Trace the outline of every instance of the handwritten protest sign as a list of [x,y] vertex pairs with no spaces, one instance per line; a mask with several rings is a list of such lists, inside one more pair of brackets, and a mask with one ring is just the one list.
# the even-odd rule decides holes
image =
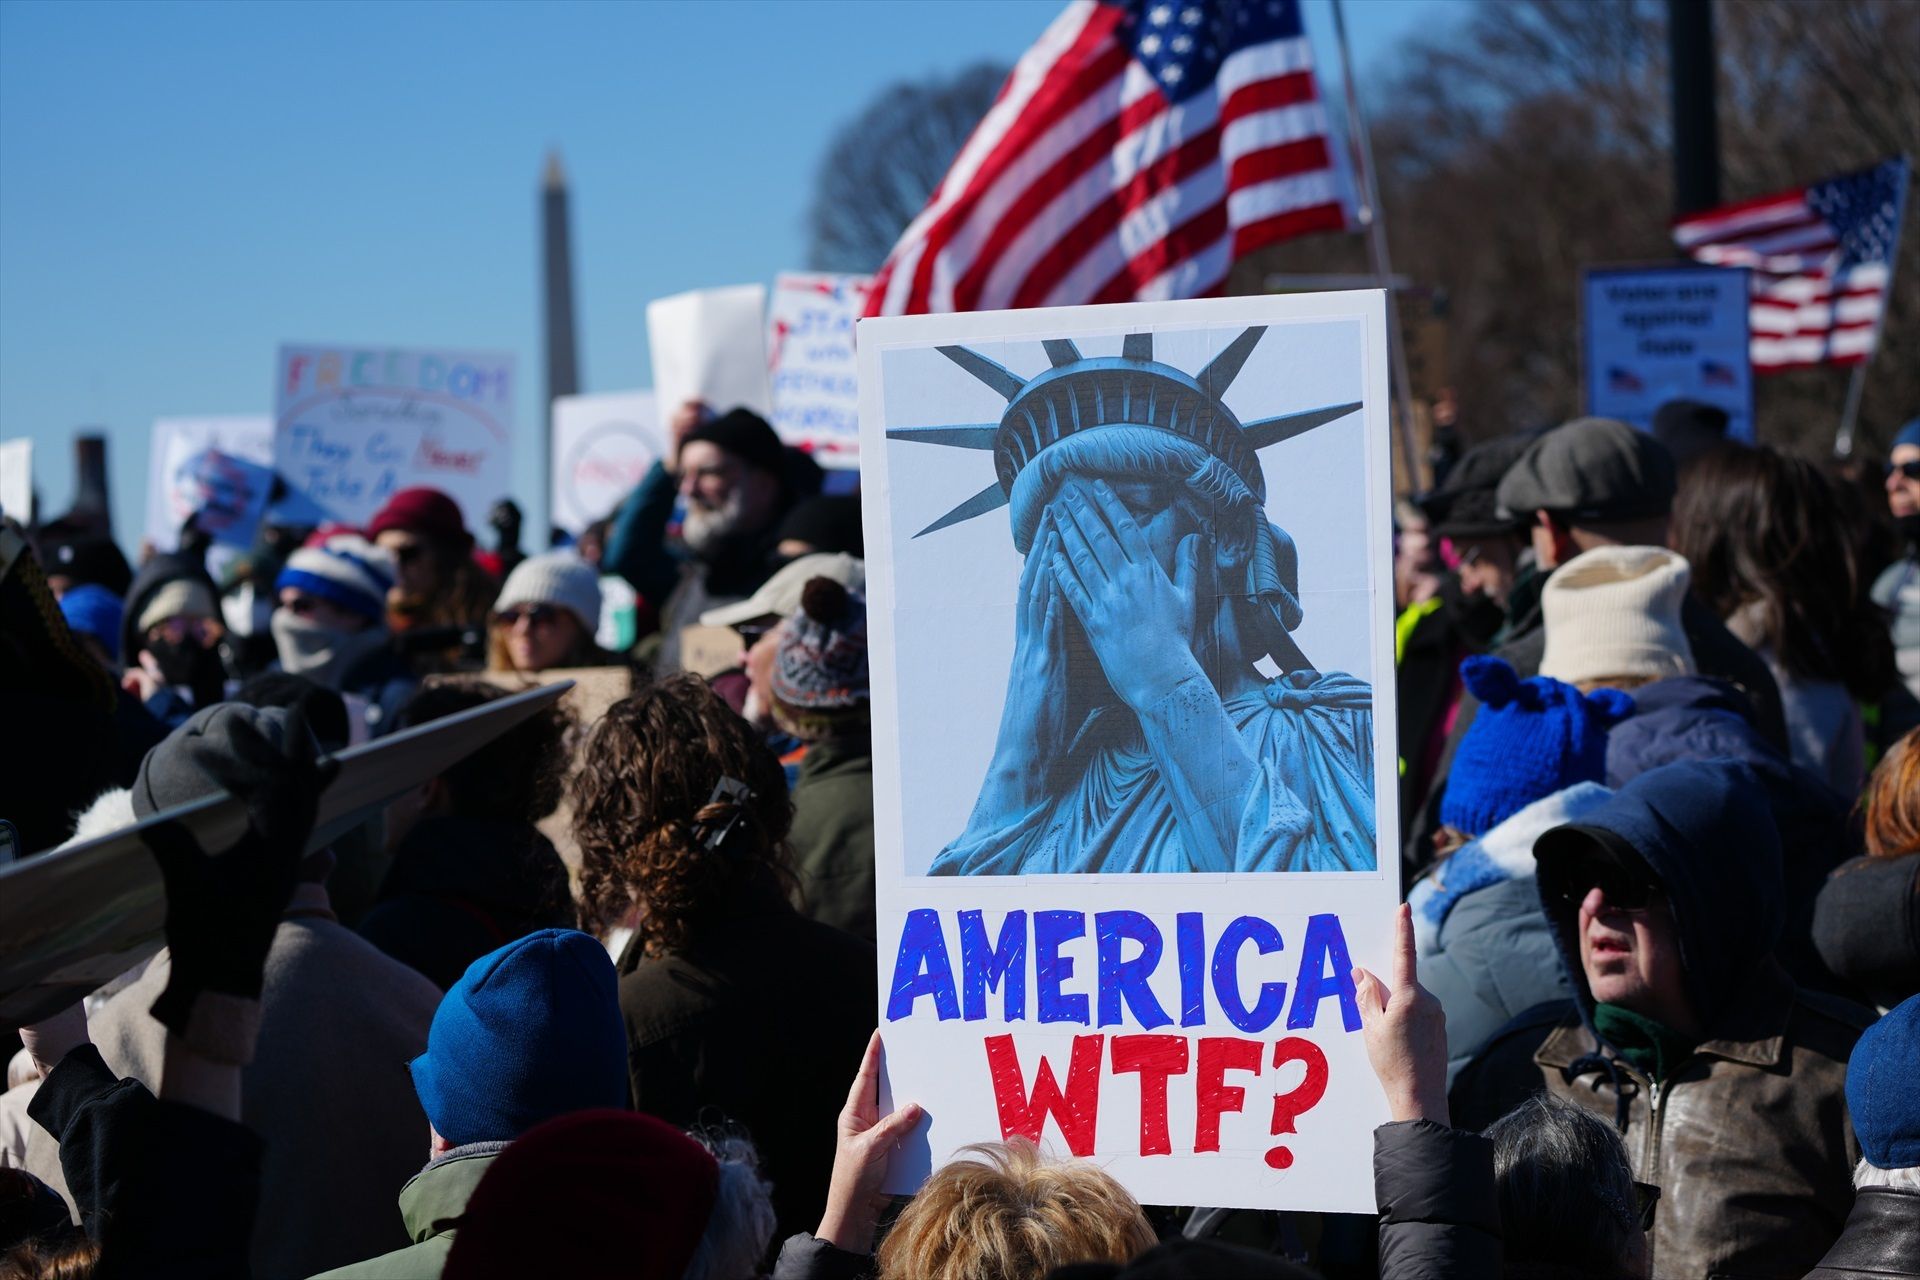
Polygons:
[[1752,370],[1749,355],[1749,274],[1744,268],[1683,267],[1592,269],[1584,274],[1586,400],[1588,413],[1618,419],[1649,430],[1658,407],[1675,399],[1695,400],[1721,408],[1729,414],[1728,436],[1750,442],[1754,439]]
[[665,450],[654,395],[646,390],[605,394],[558,397],[552,411],[550,523],[576,537],[590,525],[614,512]]
[[279,350],[275,418],[275,463],[291,488],[309,498],[326,520],[363,525],[395,491],[414,486],[429,486],[446,492],[458,503],[469,528],[484,528],[489,506],[510,491],[514,361],[508,355],[454,351],[288,344]]
[[770,422],[785,443],[811,452],[822,467],[857,468],[859,436],[857,373],[853,338],[855,323],[864,309],[871,276],[799,273],[783,273],[776,278],[769,317],[769,350],[773,415]]
[[1365,1059],[1351,968],[1383,966],[1398,892],[1384,301],[1377,291],[863,320],[859,356],[874,723],[878,930],[887,1105],[918,1101],[929,1117],[889,1170],[893,1189],[909,1189],[964,1144],[1016,1135],[1101,1163],[1145,1202],[1357,1211],[1373,1208],[1369,1136],[1386,1106]]
[[29,526],[33,521],[32,438],[23,437],[0,442],[0,512]]
[[759,284],[691,291],[650,302],[646,311],[652,358],[654,395],[663,415],[669,415],[688,399],[702,399],[719,412],[743,406],[766,418],[771,412],[765,339],[766,289]]
[[262,414],[200,418],[171,417],[155,419],[150,439],[144,536],[158,551],[176,550],[183,524],[191,515],[216,544],[242,549],[251,548],[272,490],[274,439],[272,419]]

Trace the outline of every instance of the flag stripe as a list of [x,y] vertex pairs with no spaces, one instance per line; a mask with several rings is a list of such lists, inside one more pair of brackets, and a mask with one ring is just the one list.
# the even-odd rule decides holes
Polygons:
[[1346,228],[1345,188],[1312,71],[1312,49],[1299,20],[1298,0],[1233,5],[1221,0],[1126,6],[1101,0],[1077,0],[1020,60],[998,100],[880,270],[868,301],[868,314],[1079,303],[1103,299],[1194,296],[1221,288],[1238,253],[1294,234]]

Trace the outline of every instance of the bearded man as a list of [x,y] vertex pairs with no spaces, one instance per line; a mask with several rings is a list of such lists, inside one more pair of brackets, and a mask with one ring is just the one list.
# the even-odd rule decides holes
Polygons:
[[1245,330],[1196,376],[1152,359],[1152,334],[1128,334],[1119,357],[1085,357],[1066,339],[1043,343],[1053,367],[1030,381],[961,346],[939,350],[1009,400],[1000,424],[890,430],[890,439],[994,450],[998,482],[926,529],[923,535],[1006,505],[1024,566],[1018,589],[1014,654],[996,748],[967,828],[933,860],[932,875],[985,874],[1370,870],[1376,867],[1372,698],[1365,680],[1315,669],[1289,634],[1302,623],[1295,542],[1266,516],[1267,485],[1257,450],[1358,410],[1353,403],[1241,424],[1222,398],[1265,329]]
[[[603,569],[624,576],[658,618],[661,639],[653,663],[661,675],[680,669],[680,630],[698,622],[702,613],[752,596],[776,568],[774,553],[779,522],[796,500],[796,465],[764,418],[742,407],[714,417],[702,403],[690,402],[679,409],[671,425],[673,439],[668,456],[658,461],[614,516],[603,556]],[[677,539],[668,534],[676,497],[684,509]]]

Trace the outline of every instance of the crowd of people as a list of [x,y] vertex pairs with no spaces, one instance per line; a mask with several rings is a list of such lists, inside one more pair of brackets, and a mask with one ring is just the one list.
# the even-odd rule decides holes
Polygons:
[[[867,607],[858,496],[824,494],[821,471],[752,412],[688,403],[673,415],[670,450],[614,512],[565,548],[524,556],[510,503],[494,511],[488,551],[445,493],[402,490],[362,528],[269,526],[216,580],[191,520],[177,549],[130,566],[105,533],[69,523],[0,530],[0,695],[17,732],[0,808],[34,857],[224,791],[245,801],[249,824],[232,848],[204,850],[172,823],[144,829],[166,888],[165,946],[66,1010],[20,1028],[0,1107],[0,1278],[641,1276],[659,1280],[1015,1280],[1180,1277],[1583,1278],[1920,1276],[1920,419],[1896,435],[1874,509],[1861,470],[1724,439],[1725,417],[1700,404],[1667,405],[1651,433],[1595,418],[1484,440],[1397,512],[1395,574],[1402,880],[1389,971],[1355,973],[1366,1050],[1392,1117],[1372,1135],[1378,1219],[1142,1205],[1105,1170],[1021,1140],[982,1144],[939,1168],[911,1198],[882,1192],[888,1157],[925,1117],[910,1099],[880,1111]],[[479,708],[532,681],[595,667],[614,673],[622,693],[590,720],[559,706],[529,718],[314,848],[315,812],[340,750]]]

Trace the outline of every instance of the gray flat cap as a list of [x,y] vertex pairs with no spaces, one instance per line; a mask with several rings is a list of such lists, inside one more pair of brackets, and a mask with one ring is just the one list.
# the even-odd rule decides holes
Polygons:
[[1582,521],[1607,522],[1664,516],[1670,513],[1676,487],[1674,462],[1668,450],[1650,435],[1616,420],[1587,417],[1574,419],[1540,437],[1502,477],[1495,498],[1501,511],[1520,517],[1544,508],[1576,524]]

